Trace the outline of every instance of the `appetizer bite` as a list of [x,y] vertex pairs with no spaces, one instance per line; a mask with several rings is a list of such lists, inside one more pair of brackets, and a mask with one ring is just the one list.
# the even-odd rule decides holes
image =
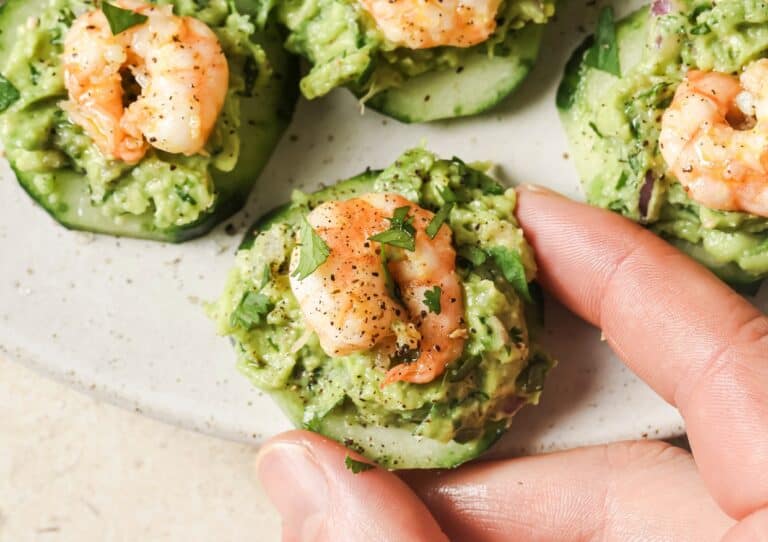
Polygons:
[[257,223],[242,244],[223,295],[212,309],[220,333],[233,339],[241,370],[259,387],[271,393],[296,425],[330,436],[390,469],[451,467],[478,456],[503,433],[520,407],[538,401],[546,375],[554,363],[533,340],[535,259],[515,218],[516,193],[458,159],[441,160],[424,149],[413,149],[384,171],[369,171],[313,194],[295,193],[291,203],[272,212]]
[[241,207],[291,117],[296,97],[297,63],[280,49],[282,37],[272,26],[260,24],[226,0],[144,2],[140,0],[91,1],[87,0],[9,0],[0,9],[0,133],[7,157],[22,187],[52,216],[66,227],[101,233],[177,242],[201,235]]
[[768,273],[768,59],[768,11],[764,3],[724,0],[714,3],[695,0],[656,0],[650,8],[641,10],[614,25],[611,11],[602,12],[596,35],[588,39],[571,57],[558,93],[557,103],[589,201],[643,223],[704,264],[729,283],[751,292]]
[[543,26],[554,13],[554,0],[481,0],[473,2],[450,0],[280,0],[274,3],[278,18],[290,31],[286,44],[288,49],[305,57],[312,67],[301,82],[302,93],[309,99],[317,98],[340,86],[346,86],[360,98],[361,102],[404,122],[422,122],[476,114],[491,108],[512,92],[528,74],[537,57]]

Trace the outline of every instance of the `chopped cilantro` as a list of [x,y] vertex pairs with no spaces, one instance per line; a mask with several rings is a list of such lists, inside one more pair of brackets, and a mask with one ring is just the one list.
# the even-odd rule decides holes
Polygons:
[[415,229],[412,224],[413,217],[407,217],[411,207],[405,206],[396,209],[392,218],[388,219],[391,224],[389,229],[373,236],[369,238],[369,240],[405,249],[411,251],[415,251]]
[[539,353],[535,353],[521,373],[517,376],[516,383],[517,387],[524,393],[529,394],[542,392],[545,378],[550,369],[550,363],[546,357]]
[[399,364],[402,363],[410,363],[416,361],[420,355],[420,351],[417,349],[412,349],[405,345],[401,345],[390,358],[390,362]]
[[424,294],[424,304],[429,310],[431,312],[439,315],[441,312],[441,297],[442,291],[439,286],[435,286],[432,290],[426,290]]
[[606,72],[618,77],[621,77],[621,72],[619,56],[619,47],[616,38],[616,32],[614,20],[614,15],[612,7],[606,6],[601,10],[595,35],[595,43],[587,52],[584,59],[586,65]]
[[292,275],[302,281],[310,275],[321,265],[325,262],[330,254],[330,250],[325,242],[314,230],[305,218],[301,221],[300,232],[300,242],[299,261]]
[[7,79],[4,76],[0,75],[0,112],[3,112],[19,99],[21,95],[18,89]]
[[267,315],[272,309],[273,305],[268,297],[265,294],[248,291],[243,296],[240,302],[230,318],[233,325],[240,324],[250,329],[262,322],[263,317]]
[[402,302],[399,286],[395,283],[388,266],[388,255],[385,246],[381,246],[381,258],[384,278],[386,287],[390,298],[398,302]]
[[435,215],[426,228],[426,232],[430,239],[434,239],[441,227],[446,221],[450,215],[450,213],[454,206],[454,203],[445,203]]
[[356,460],[347,455],[345,459],[345,465],[348,470],[352,471],[353,474],[358,474],[375,468],[375,465],[374,465]]
[[450,382],[458,382],[464,380],[482,361],[482,356],[472,356],[467,358],[463,357],[460,358],[450,366],[447,372],[447,377]]
[[147,16],[137,13],[133,11],[124,9],[104,1],[102,4],[102,10],[107,20],[113,35],[117,35],[130,28],[144,23],[148,20]]
[[505,247],[498,246],[490,248],[487,252],[493,259],[496,265],[502,273],[504,277],[523,298],[527,302],[531,303],[532,299],[528,285],[525,270],[519,252],[515,250],[511,250]]
[[451,187],[447,185],[439,190],[440,197],[441,197],[445,203],[455,203],[458,199],[455,192],[450,188]]

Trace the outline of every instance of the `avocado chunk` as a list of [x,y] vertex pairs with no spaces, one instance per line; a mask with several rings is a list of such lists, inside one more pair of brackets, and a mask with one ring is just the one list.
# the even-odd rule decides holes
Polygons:
[[[716,3],[684,0],[673,3],[660,2],[653,10],[643,8],[617,23],[614,30],[620,71],[617,75],[594,61],[596,38],[590,37],[576,50],[568,63],[557,96],[557,104],[588,202],[612,210],[643,224],[706,266],[739,290],[751,293],[768,274],[768,219],[747,213],[713,210],[694,201],[670,173],[659,149],[660,119],[689,68],[736,74],[754,60],[768,56],[768,12],[763,4],[731,0],[722,0]],[[597,29],[602,36],[612,34]]]
[[[240,370],[258,387],[270,393],[296,426],[319,432],[356,450],[389,469],[452,467],[478,456],[506,431],[515,412],[524,405],[538,402],[546,375],[555,362],[536,344],[536,307],[529,290],[535,280],[536,266],[533,253],[515,219],[516,192],[504,188],[483,171],[456,158],[444,160],[421,148],[405,152],[393,165],[382,171],[369,171],[312,194],[295,193],[291,202],[262,217],[245,237],[221,298],[210,309],[220,334],[232,339]],[[396,193],[424,209],[432,211],[452,232],[457,274],[463,294],[466,337],[462,354],[448,365],[444,373],[428,383],[395,382],[383,385],[388,366],[403,362],[395,355],[385,359],[374,349],[333,357],[322,349],[317,334],[307,326],[290,281],[294,249],[307,238],[301,235],[308,213],[322,203],[359,197],[371,193]]]
[[0,137],[5,147],[5,153],[22,188],[58,222],[71,229],[178,243],[202,235],[241,208],[290,120],[297,97],[298,65],[296,59],[280,48],[284,36],[272,21],[260,26],[250,2],[219,0],[161,0],[156,4],[172,4],[176,15],[196,17],[211,27],[219,39],[229,64],[230,79],[225,103],[203,153],[191,157],[152,149],[134,166],[104,156],[81,127],[73,123],[59,105],[67,99],[61,57],[64,39],[77,14],[97,8],[87,0],[9,0],[0,7],[0,102],[8,102],[10,88],[17,92],[16,99],[4,104],[0,116]]

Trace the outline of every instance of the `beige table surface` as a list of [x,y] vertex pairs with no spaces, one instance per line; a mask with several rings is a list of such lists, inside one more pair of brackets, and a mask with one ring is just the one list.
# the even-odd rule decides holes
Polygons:
[[0,542],[65,542],[246,541],[269,542],[279,540],[279,521],[260,487],[252,470],[255,449],[169,426],[85,396],[13,363],[0,360]]

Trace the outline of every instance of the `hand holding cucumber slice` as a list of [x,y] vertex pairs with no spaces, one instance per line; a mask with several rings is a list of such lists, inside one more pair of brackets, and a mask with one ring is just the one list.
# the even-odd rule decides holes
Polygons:
[[[259,387],[269,392],[296,425],[328,435],[390,469],[451,467],[478,456],[504,432],[518,408],[538,401],[546,374],[555,362],[536,344],[535,260],[514,217],[516,193],[458,159],[442,160],[422,148],[406,152],[388,169],[365,173],[312,194],[295,193],[292,202],[268,214],[246,235],[222,296],[212,310],[220,333],[233,339],[241,370]],[[414,283],[415,269],[421,278]]]

